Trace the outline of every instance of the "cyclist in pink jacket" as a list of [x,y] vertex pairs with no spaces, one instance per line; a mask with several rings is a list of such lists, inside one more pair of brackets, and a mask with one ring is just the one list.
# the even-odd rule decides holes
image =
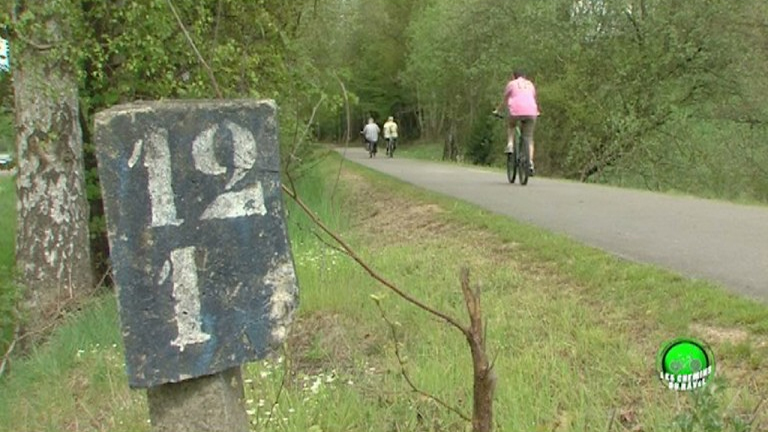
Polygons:
[[532,176],[534,172],[533,157],[534,159],[534,132],[536,120],[540,114],[536,94],[536,90],[534,84],[525,77],[525,73],[520,70],[515,70],[512,79],[507,83],[504,94],[504,98],[497,108],[495,112],[498,112],[505,103],[509,112],[508,135],[508,143],[506,152],[511,153],[514,147],[514,138],[515,126],[519,121],[523,139],[528,142],[529,146],[530,166],[530,172]]

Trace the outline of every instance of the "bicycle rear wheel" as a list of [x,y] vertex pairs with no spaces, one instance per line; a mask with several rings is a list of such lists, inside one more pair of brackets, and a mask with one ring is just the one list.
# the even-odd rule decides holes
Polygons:
[[527,185],[529,177],[529,152],[527,144],[518,131],[516,138],[517,143],[516,145],[517,161],[517,165],[519,173],[519,178],[520,184],[524,186]]

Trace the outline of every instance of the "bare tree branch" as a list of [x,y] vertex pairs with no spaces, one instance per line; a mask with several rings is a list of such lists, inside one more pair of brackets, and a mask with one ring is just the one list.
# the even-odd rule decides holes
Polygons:
[[321,234],[314,230],[312,230],[312,234],[322,243],[333,250],[334,250],[343,254],[349,256],[348,252],[345,250],[337,246],[332,244],[327,240],[320,235]]
[[217,46],[218,40],[219,30],[222,18],[223,8],[223,0],[218,0],[217,5],[217,11],[215,25],[214,27],[213,46]]
[[[351,129],[351,118],[348,93],[344,83],[335,73],[334,76],[338,82],[342,90],[345,104],[346,118],[346,128],[344,136],[344,155],[346,155],[346,151],[349,145]],[[333,202],[338,185],[345,158],[342,158],[339,163],[339,167],[334,185],[331,195],[331,202]]]
[[52,43],[42,43],[34,41],[31,39],[24,36],[18,32],[15,33],[16,38],[20,40],[31,47],[39,51],[47,51],[52,49],[56,47],[56,44]]
[[405,366],[405,362],[400,352],[399,345],[400,343],[397,337],[396,325],[388,318],[381,304],[380,299],[373,297],[374,300],[380,312],[382,319],[389,325],[391,337],[394,343],[395,354],[400,367],[400,372],[403,377],[412,390],[417,393],[432,400],[456,414],[464,420],[468,422],[473,421],[470,417],[457,408],[450,405],[439,398],[427,392],[420,389],[415,385],[407,371]]
[[612,428],[613,430],[613,426],[615,419],[616,411],[614,408],[611,412],[611,416],[608,424],[607,431],[605,432],[611,432]]
[[283,391],[286,386],[287,381],[290,375],[290,358],[288,351],[283,344],[283,374],[281,378],[280,385],[277,393],[270,409],[268,417],[265,422],[267,425],[271,420],[274,414],[275,410],[279,403]]
[[[406,293],[387,280],[372,268],[360,257],[353,250],[346,242],[323,223],[319,218],[299,197],[295,191],[283,184],[282,189],[310,218],[320,229],[331,237],[345,250],[347,254],[365,270],[369,275],[408,302],[417,307],[441,319],[462,332],[465,336],[469,337],[469,330],[467,329],[455,319],[423,303],[417,299]],[[288,177],[290,182],[290,175]]]
[[188,32],[179,15],[172,1],[173,0],[166,0],[171,10],[187,40],[195,53],[198,59],[206,71],[217,95],[218,99],[223,99],[223,95],[219,87],[218,83],[212,70],[208,64],[202,56]]
[[20,335],[21,327],[17,322],[13,335],[13,338],[3,357],[2,362],[0,365],[0,377],[2,377],[5,371],[11,355],[17,343],[21,339]]
[[493,400],[497,379],[495,372],[487,356],[486,350],[479,285],[474,291],[470,288],[469,275],[469,269],[463,268],[461,272],[461,288],[464,295],[465,302],[470,318],[470,329],[465,335],[471,351],[473,362],[473,411],[472,422],[473,432],[490,432],[493,428]]
[[288,172],[292,164],[297,158],[297,154],[300,147],[306,140],[306,138],[309,133],[312,124],[316,116],[317,111],[326,98],[323,94],[313,108],[309,121],[307,123],[303,133],[299,137],[298,130],[298,111],[297,114],[297,129],[294,136],[294,146],[285,163],[284,172]]
[[750,426],[754,423],[757,418],[760,408],[765,401],[767,399],[763,398],[758,402],[753,411],[750,419],[748,423],[749,427]]

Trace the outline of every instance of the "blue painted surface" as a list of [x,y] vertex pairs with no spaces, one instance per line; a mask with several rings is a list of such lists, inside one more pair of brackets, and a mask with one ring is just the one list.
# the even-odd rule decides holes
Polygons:
[[[205,103],[196,101],[153,103],[153,111],[120,107],[98,114],[96,131],[97,155],[105,205],[115,280],[117,284],[122,328],[126,350],[126,367],[131,387],[147,387],[215,373],[265,356],[275,342],[271,335],[274,324],[268,316],[270,297],[275,287],[264,284],[263,279],[274,266],[276,256],[293,265],[284,219],[275,113],[272,105],[250,101]],[[206,206],[224,191],[229,175],[211,176],[195,169],[191,147],[196,136],[208,127],[226,120],[232,121],[251,131],[257,141],[258,161],[234,190],[241,190],[258,182],[262,183],[267,214],[229,219],[199,220]],[[186,346],[183,351],[171,344],[179,332],[175,319],[172,277],[159,283],[161,269],[173,249],[195,246],[202,331],[212,336],[206,342]],[[181,226],[151,227],[151,203],[149,195],[147,170],[141,160],[131,169],[128,165],[136,140],[145,139],[148,131],[160,127],[168,129],[174,199],[178,218],[185,220]],[[216,159],[231,172],[233,168],[231,135],[223,133],[216,137]]]

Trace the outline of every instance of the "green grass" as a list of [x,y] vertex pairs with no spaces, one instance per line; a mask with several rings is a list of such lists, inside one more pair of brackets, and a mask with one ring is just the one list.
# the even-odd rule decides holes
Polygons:
[[431,142],[411,142],[404,144],[399,144],[395,154],[396,157],[402,157],[422,160],[435,161],[442,161],[443,148],[443,144]]
[[0,420],[9,430],[22,431],[103,430],[132,432],[138,426],[146,423],[147,413],[143,395],[129,390],[123,368],[123,351],[117,316],[116,303],[110,295],[95,300],[80,313],[69,318],[52,336],[48,343],[33,351],[27,359],[12,362],[8,377],[0,385]]
[[[338,159],[333,155],[300,180],[301,196],[382,274],[425,302],[466,321],[458,280],[460,267],[470,266],[472,282],[482,287],[489,348],[499,379],[496,398],[497,431],[604,431],[614,409],[619,430],[669,431],[676,416],[687,411],[688,398],[662,388],[653,369],[655,351],[666,338],[686,334],[708,338],[702,328],[718,330],[739,329],[747,335],[743,340],[710,340],[729,388],[716,397],[734,413],[746,413],[768,392],[768,345],[768,307],[730,295],[712,284],[691,281],[649,266],[632,264],[558,236],[411,186],[346,162],[337,189]],[[455,331],[390,294],[348,258],[319,241],[307,219],[289,203],[289,228],[301,291],[301,306],[290,341],[281,355],[246,366],[246,405],[255,430],[313,431],[466,430],[455,414],[410,391],[402,378],[388,329],[370,295],[380,295],[389,320],[396,323],[408,373],[419,386],[466,412],[471,408],[470,362],[465,342]],[[29,359],[14,362],[10,375],[0,385],[0,423],[12,430],[149,430],[144,392],[127,390],[113,298],[102,298],[76,316]]]

